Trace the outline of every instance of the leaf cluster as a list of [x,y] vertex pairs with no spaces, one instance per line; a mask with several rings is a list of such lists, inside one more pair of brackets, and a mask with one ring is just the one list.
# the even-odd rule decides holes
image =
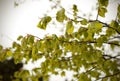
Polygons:
[[[73,19],[69,18],[67,14],[66,16],[67,11],[63,8],[62,8],[56,12],[55,18],[58,23],[64,23],[65,25],[64,24],[65,31],[63,35],[59,36],[55,35],[57,34],[48,35],[43,38],[42,39],[33,35],[28,34],[27,36],[19,36],[17,40],[21,43],[13,42],[12,48],[3,49],[2,45],[1,47],[0,45],[0,61],[2,61],[9,57],[13,57],[15,61],[15,63],[18,63],[24,59],[25,59],[25,63],[29,63],[30,59],[34,62],[40,59],[43,60],[39,67],[32,70],[33,74],[31,76],[28,70],[24,70],[20,72],[16,72],[15,75],[17,78],[21,78],[25,81],[30,80],[38,81],[39,77],[43,76],[44,80],[48,80],[48,79],[51,74],[65,76],[66,74],[66,70],[68,71],[72,71],[74,72],[73,76],[73,80],[82,81],[90,81],[95,80],[108,81],[108,80],[113,81],[119,81],[120,77],[120,56],[118,52],[116,55],[104,52],[106,51],[104,45],[110,46],[113,50],[117,47],[120,47],[120,42],[119,40],[115,40],[114,37],[117,36],[118,38],[116,39],[119,39],[120,32],[119,15],[120,9],[120,5],[118,5],[118,11],[117,20],[114,20],[109,23],[105,23],[99,20],[98,16],[105,18],[105,13],[107,13],[107,7],[109,3],[109,0],[98,0],[98,14],[95,20],[91,20],[86,18],[81,17],[76,13],[80,11],[79,10],[77,6],[78,5],[73,4],[73,9],[72,7],[73,15]],[[46,30],[47,26],[51,21],[53,17],[49,16],[46,16],[41,19],[40,20],[37,26],[38,28]],[[80,25],[79,26],[75,32],[76,25]],[[85,70],[81,71],[82,67]]]

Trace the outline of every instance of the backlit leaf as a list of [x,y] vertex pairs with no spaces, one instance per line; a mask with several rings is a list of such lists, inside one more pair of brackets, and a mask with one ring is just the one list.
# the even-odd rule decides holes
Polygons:
[[103,7],[99,7],[98,10],[98,15],[102,17],[105,17],[105,13],[107,12],[107,9]]
[[0,45],[0,51],[4,48],[2,47],[4,46]]
[[73,7],[73,9],[76,13],[78,11],[77,7],[78,6],[74,4]]
[[45,16],[47,17],[43,17],[39,22],[37,26],[37,27],[45,30],[48,24],[51,20],[51,17],[49,16]]
[[18,40],[20,40],[24,37],[20,35],[17,39]]
[[120,3],[117,8],[118,13],[120,13]]
[[108,5],[108,0],[98,0],[100,6],[104,6],[107,7]]
[[65,18],[65,9],[63,8],[57,12],[56,15],[56,20],[59,22],[63,22]]
[[116,31],[110,28],[109,27],[106,31],[106,34],[108,37],[116,33]]
[[84,19],[81,21],[79,22],[83,25],[86,25],[87,24],[87,20],[85,19]]
[[61,76],[65,76],[65,71],[62,71],[61,74]]
[[99,77],[100,73],[96,71],[91,71],[90,74],[91,76],[97,79]]
[[7,51],[7,56],[9,56],[7,57],[12,56],[12,52],[11,51]]
[[119,22],[120,20],[120,3],[117,8],[117,15]]
[[24,49],[27,49],[27,39],[24,37],[21,42],[22,48],[22,49],[26,50]]
[[95,24],[95,26],[98,30],[102,28],[103,24],[98,22],[93,23]]
[[34,42],[34,36],[30,35],[28,37],[28,42],[31,46]]
[[72,21],[68,21],[66,25],[66,32],[70,34],[73,33],[74,29],[74,27]]
[[102,81],[108,81],[108,78],[103,78]]
[[78,81],[91,81],[85,73],[81,73]]
[[110,26],[117,29],[119,25],[116,21],[112,21],[110,24]]
[[[30,69],[30,70],[25,68],[21,69],[14,73],[12,73],[12,75],[14,74],[15,78],[10,75],[10,79],[6,80],[17,81],[20,79],[23,81],[39,81],[41,76],[46,81],[48,81],[48,76],[53,74],[56,75],[65,76],[67,71],[72,71],[71,75],[73,75],[72,80],[75,81],[109,81],[107,80],[114,81],[119,81],[120,79],[119,69],[120,70],[119,64],[120,66],[119,59],[119,47],[120,43],[119,41],[120,23],[119,25],[120,17],[120,4],[118,4],[116,16],[116,19],[110,20],[106,20],[108,18],[105,15],[107,11],[107,7],[109,3],[108,0],[96,0],[98,1],[96,5],[97,7],[98,14],[96,13],[96,18],[92,17],[88,14],[82,14],[82,12],[78,9],[82,2],[79,4],[74,4],[73,2],[72,9],[70,5],[67,11],[62,7],[60,0],[55,0],[55,6],[52,2],[54,8],[51,8],[50,11],[55,8],[57,8],[53,11],[57,12],[55,14],[47,13],[51,16],[46,16],[40,19],[39,24],[38,22],[37,27],[45,30],[51,20],[53,25],[49,25],[58,28],[58,32],[60,29],[62,35],[57,34],[53,34],[54,30],[43,37],[36,36],[29,34],[25,36],[20,36],[18,37],[16,42],[13,42],[13,43],[12,47],[8,48],[4,48],[3,46],[0,46],[0,77],[1,81],[5,81],[1,79],[4,78],[6,73],[7,75],[12,72],[11,71],[9,72],[6,67],[1,66],[1,64],[5,59],[14,58],[15,65],[16,64],[21,62],[21,61],[26,64],[30,61],[31,62],[32,60],[33,65]],[[5,69],[5,73],[3,75],[2,71],[4,69]],[[105,17],[105,21],[104,23],[104,18],[101,19],[101,17]],[[109,24],[105,22],[109,21]],[[36,63],[38,63],[38,66],[36,66]],[[44,31],[39,34],[46,32]],[[97,16],[101,16],[100,18]],[[115,50],[111,50],[111,48],[113,49]],[[14,78],[15,80],[11,79]]]

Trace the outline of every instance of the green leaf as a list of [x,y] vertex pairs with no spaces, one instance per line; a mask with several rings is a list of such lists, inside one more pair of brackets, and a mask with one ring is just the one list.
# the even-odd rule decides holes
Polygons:
[[21,42],[22,49],[25,49],[23,50],[27,49],[27,41],[25,37],[24,37]]
[[39,22],[37,26],[37,27],[45,30],[49,22],[52,20],[50,16],[45,16],[47,17],[43,17]]
[[100,6],[104,6],[107,7],[108,5],[108,0],[98,0]]
[[100,37],[96,39],[97,43],[95,43],[95,46],[101,47],[103,44],[103,43],[108,41],[107,36],[103,35],[100,36]]
[[103,26],[103,24],[98,22],[95,22],[95,26],[97,30],[98,28],[98,30],[102,28]]
[[61,76],[65,76],[65,71],[62,71],[61,74]]
[[102,81],[108,81],[108,78],[103,78]]
[[99,77],[100,73],[96,71],[90,71],[90,74],[91,76],[96,78],[97,79]]
[[117,8],[118,13],[120,13],[120,3]]
[[120,34],[120,24],[117,29],[117,30]]
[[20,35],[21,36],[18,36],[17,40],[20,40],[24,37]]
[[37,50],[35,46],[34,45],[32,49],[32,53],[33,59],[36,54],[38,50]]
[[77,5],[74,4],[73,6],[73,10],[76,12],[78,12]]
[[4,46],[0,45],[0,51],[4,48],[2,47]]
[[7,55],[8,57],[12,56],[12,52],[11,51],[7,51]]
[[72,21],[68,21],[66,25],[66,32],[70,34],[73,33],[74,29],[74,27]]
[[109,27],[106,31],[106,34],[108,37],[116,33],[116,31],[110,28]]
[[63,22],[65,18],[65,9],[63,8],[57,12],[56,15],[56,20],[59,22]]
[[20,71],[15,72],[14,76],[18,78],[28,78],[29,75],[30,77],[29,71],[27,70],[21,70],[23,71],[18,72]]
[[30,35],[28,37],[28,41],[27,41],[31,46],[34,42],[34,36]]
[[78,37],[76,38],[80,38],[80,36],[84,35],[85,39],[88,35],[87,31],[88,29],[84,27],[80,27],[78,30],[78,34],[76,31],[76,33]]
[[120,3],[117,8],[117,15],[119,22],[120,20]]
[[73,19],[76,25],[78,23],[77,19],[77,15],[78,9],[76,4],[73,4],[72,11],[73,9],[73,15],[74,19]]
[[87,24],[87,20],[85,19],[84,19],[81,21],[79,22],[83,25],[86,25]]
[[105,17],[105,13],[107,12],[107,9],[103,7],[99,7],[98,10],[98,15],[102,17]]
[[[87,30],[87,33],[86,33],[87,37],[85,38],[86,41],[90,40],[89,41],[94,39],[94,35],[95,33],[99,33],[102,28],[103,25],[100,23],[99,22],[92,22],[88,25],[88,30]],[[88,34],[88,35],[87,34]]]
[[111,27],[116,28],[120,25],[115,21],[113,20],[110,24]]
[[88,28],[90,31],[90,32],[94,33],[100,30],[101,28],[102,30],[103,24],[98,22],[97,22],[94,22],[90,23]]
[[38,41],[37,40],[37,45],[36,45],[38,50],[41,52],[44,52],[45,46],[44,41],[42,40]]
[[118,13],[117,15],[119,22],[120,20],[120,13]]
[[[86,37],[85,39],[85,41],[92,41],[94,36],[94,34],[93,31],[90,30],[87,31],[87,33],[86,32],[84,36]],[[86,36],[87,36],[87,37]]]
[[120,79],[120,78],[119,78],[116,76],[112,77],[110,77],[110,81],[119,81]]
[[81,73],[78,81],[91,81],[85,73]]

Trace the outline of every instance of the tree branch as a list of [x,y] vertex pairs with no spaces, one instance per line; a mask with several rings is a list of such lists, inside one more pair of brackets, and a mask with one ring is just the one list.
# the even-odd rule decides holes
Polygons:
[[102,77],[98,78],[97,80],[103,79],[106,78],[115,76],[119,74],[120,74],[120,71],[114,74],[110,75],[109,75]]
[[92,68],[85,71],[84,73],[87,73],[95,69],[97,67],[95,66],[93,67]]
[[104,55],[102,56],[106,59],[115,59],[120,60],[120,55],[112,56],[108,55]]
[[99,22],[103,24],[105,28],[106,27],[110,28],[114,30],[119,34],[120,34],[120,32],[116,29],[110,26],[110,25],[99,20],[96,20]]

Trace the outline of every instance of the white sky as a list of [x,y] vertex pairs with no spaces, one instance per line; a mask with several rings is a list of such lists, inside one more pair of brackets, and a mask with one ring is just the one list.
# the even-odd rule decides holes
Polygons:
[[[44,35],[48,33],[52,33],[61,34],[55,27],[48,27],[46,32],[37,28],[36,26],[39,20],[39,17],[43,17],[43,13],[44,15],[48,9],[49,11],[50,7],[50,3],[48,3],[48,0],[26,0],[26,2],[21,4],[17,7],[14,7],[14,0],[0,0],[0,44],[1,44],[8,47],[9,46],[10,46],[13,41],[20,35],[26,35],[28,33],[39,36],[39,37],[43,37]],[[69,0],[64,0],[62,1],[62,5],[65,9],[69,10],[72,5],[73,4],[77,4],[79,9],[82,13],[89,13],[91,12],[95,15],[93,16],[95,19],[96,15],[96,11],[92,11],[92,10],[91,11],[92,7],[95,7],[95,4],[97,0],[73,0],[67,1]],[[109,7],[110,7],[109,14],[111,15],[107,15],[107,22],[109,17],[109,21],[110,20],[115,17],[115,7],[117,3],[118,5],[119,0],[118,0],[115,2],[114,2],[115,0],[112,0],[112,2]],[[52,14],[56,14],[53,10]],[[23,1],[25,0],[21,0]]]
[[[16,38],[20,35],[32,34],[41,37],[43,37],[45,34],[50,33],[50,34],[55,33],[59,35],[62,33],[57,29],[55,28],[57,27],[53,27],[47,28],[47,31],[41,30],[38,28],[36,26],[39,20],[39,17],[43,17],[43,13],[44,15],[50,8],[50,3],[48,3],[48,0],[26,0],[26,2],[19,5],[20,6],[14,7],[14,1],[12,0],[0,0],[0,44],[4,45],[6,47],[11,46],[12,42],[16,40]],[[64,0],[62,1],[62,5],[65,9],[69,10],[72,6],[73,4],[77,4],[78,5],[78,9],[83,13],[90,13],[92,11],[92,13],[94,13],[93,19],[94,18],[96,17],[96,13],[97,12],[91,10],[93,9],[91,8],[96,6],[95,4],[97,0]],[[116,5],[118,4],[119,0],[111,0],[109,7],[108,5],[109,12],[106,18],[106,20],[103,20],[101,17],[100,19],[104,21],[109,22],[110,20],[115,18],[116,13]],[[58,81],[59,76],[56,80],[56,77],[54,77],[50,80],[53,81]],[[55,11],[48,13],[50,14],[57,14],[54,12]],[[59,79],[59,81],[63,81],[63,79]],[[68,77],[70,74],[69,72],[69,74]],[[21,0],[23,1],[25,0]],[[32,65],[31,66],[32,68]]]

